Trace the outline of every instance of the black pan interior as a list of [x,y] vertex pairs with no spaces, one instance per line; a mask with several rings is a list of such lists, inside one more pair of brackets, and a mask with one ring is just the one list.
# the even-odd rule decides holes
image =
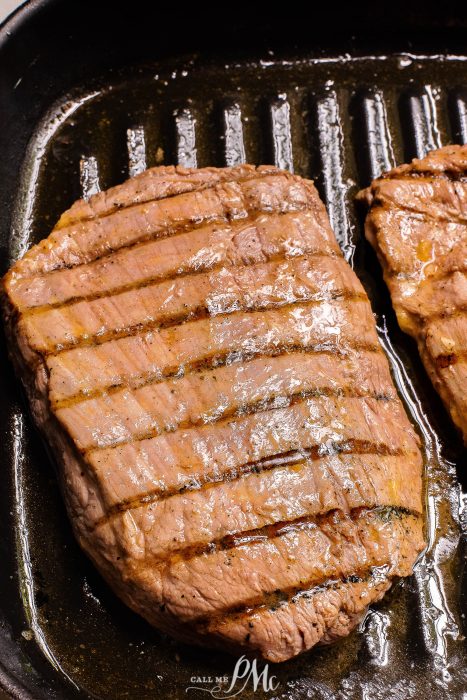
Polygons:
[[[215,11],[216,32],[206,20],[209,9],[151,7],[133,2],[130,15],[120,15],[111,4],[54,0],[30,3],[0,31],[2,129],[0,135],[1,269],[28,244],[45,237],[57,218],[84,190],[116,184],[141,165],[141,153],[135,146],[143,137],[146,166],[166,163],[221,165],[243,158],[254,163],[273,162],[316,180],[339,239],[370,295],[398,388],[421,435],[426,455],[426,500],[430,546],[414,577],[399,584],[367,618],[359,631],[337,645],[313,651],[272,670],[280,685],[274,695],[247,685],[239,697],[316,698],[419,698],[435,692],[442,698],[461,698],[467,684],[465,665],[465,523],[462,484],[465,452],[422,368],[414,344],[399,331],[375,257],[362,237],[362,213],[354,206],[353,195],[384,168],[446,143],[467,141],[467,62],[460,43],[467,24],[455,6],[442,18],[425,3],[423,16],[395,5],[369,14],[365,4],[337,15],[329,8],[317,9],[312,27],[307,17],[259,4],[253,8],[240,5]],[[15,697],[182,698],[200,691],[186,691],[190,685],[214,686],[192,678],[231,675],[235,661],[223,654],[184,647],[157,633],[118,602],[74,543],[49,458],[32,426],[2,345],[0,383],[0,460],[3,478],[0,493],[0,684]]]

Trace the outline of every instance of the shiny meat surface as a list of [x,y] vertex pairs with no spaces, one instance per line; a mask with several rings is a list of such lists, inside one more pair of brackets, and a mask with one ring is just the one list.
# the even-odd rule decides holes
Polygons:
[[277,663],[318,644],[333,641],[352,631],[370,603],[380,600],[396,576],[408,576],[423,545],[420,445],[393,385],[365,291],[342,256],[313,183],[272,167],[239,166],[235,168],[191,170],[169,167],[152,169],[113,189],[77,203],[64,215],[50,236],[26,254],[4,278],[4,307],[13,360],[28,392],[33,414],[57,456],[65,499],[78,540],[118,595],[151,623],[182,640],[254,653]]
[[360,194],[370,206],[366,221],[366,236],[375,249],[383,267],[384,275],[401,328],[416,339],[424,365],[453,420],[467,441],[467,399],[465,391],[467,384],[467,277],[467,146],[447,146],[431,153],[425,158],[397,168],[374,181],[368,190]]

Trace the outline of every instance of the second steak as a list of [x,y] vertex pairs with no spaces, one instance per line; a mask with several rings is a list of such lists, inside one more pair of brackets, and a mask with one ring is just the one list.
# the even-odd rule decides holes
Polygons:
[[426,158],[396,168],[378,179],[360,196],[367,199],[370,207],[365,226],[366,236],[378,254],[400,326],[416,340],[424,365],[452,418],[467,440],[467,291],[467,146],[449,146],[427,154]]

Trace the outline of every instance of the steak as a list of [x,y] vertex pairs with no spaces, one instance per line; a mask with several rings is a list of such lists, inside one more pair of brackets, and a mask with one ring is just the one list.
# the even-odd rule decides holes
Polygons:
[[396,168],[373,182],[360,196],[370,204],[365,227],[367,238],[375,249],[383,267],[384,275],[401,328],[416,340],[423,363],[453,420],[467,443],[467,397],[463,388],[467,386],[467,167],[467,146],[448,146],[430,153],[424,158]]
[[233,652],[255,654],[278,663],[318,644],[330,642],[351,632],[370,604],[380,599],[397,576],[409,576],[423,544],[420,444],[395,390],[365,290],[341,254],[313,183],[275,168],[244,166],[221,169],[155,168],[68,210],[50,235],[15,264],[4,279],[4,307],[12,357],[29,397],[32,413],[57,458],[64,496],[77,539],[116,593],[150,623],[184,641],[222,646]]

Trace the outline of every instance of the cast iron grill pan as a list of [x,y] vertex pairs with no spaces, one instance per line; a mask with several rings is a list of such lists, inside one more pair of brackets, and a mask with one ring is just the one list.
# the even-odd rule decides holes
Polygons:
[[[467,687],[464,634],[463,564],[466,523],[462,490],[455,473],[465,469],[462,447],[419,361],[415,345],[399,331],[376,259],[362,236],[362,215],[352,201],[356,192],[384,170],[447,143],[467,143],[467,58],[403,55],[286,60],[270,55],[263,61],[217,64],[189,58],[145,67],[113,78],[96,88],[78,90],[54,103],[35,131],[25,159],[10,243],[11,260],[48,234],[61,212],[81,195],[88,196],[155,165],[177,163],[190,167],[270,162],[316,180],[340,245],[365,285],[377,316],[380,338],[390,358],[394,379],[424,444],[428,552],[419,560],[414,577],[397,584],[380,605],[371,610],[357,632],[335,645],[317,649],[271,669],[280,684],[274,693],[254,692],[250,682],[239,697],[342,699],[424,698],[436,693],[439,698],[462,698]],[[57,697],[133,699],[202,697],[205,693],[188,689],[201,677],[231,676],[235,660],[223,654],[182,646],[149,627],[115,598],[74,542],[49,461],[33,429],[24,401],[11,397],[6,418],[12,438],[9,454],[14,474],[14,519],[23,623],[14,640],[21,650],[23,683],[51,683]],[[199,687],[212,688],[215,683],[199,682]]]

